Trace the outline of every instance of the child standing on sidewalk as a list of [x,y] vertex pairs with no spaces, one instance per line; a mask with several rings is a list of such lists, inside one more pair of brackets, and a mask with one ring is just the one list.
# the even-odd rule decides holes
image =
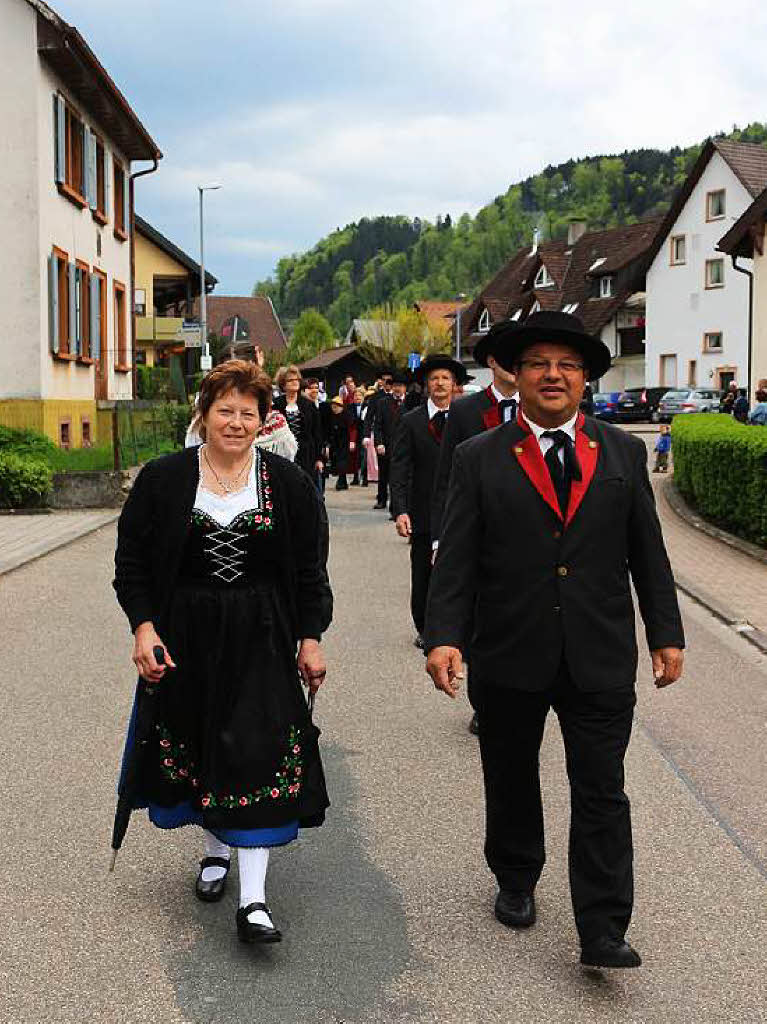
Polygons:
[[656,455],[656,460],[653,472],[656,473],[661,472],[666,473],[668,469],[669,453],[671,449],[671,440],[670,427],[663,424],[660,428],[660,434],[654,448]]

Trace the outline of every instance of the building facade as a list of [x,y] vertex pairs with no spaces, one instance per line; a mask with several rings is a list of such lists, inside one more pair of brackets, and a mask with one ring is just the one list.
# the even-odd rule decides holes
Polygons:
[[[767,149],[757,145],[719,140],[707,141],[690,175],[674,201],[653,246],[647,277],[647,384],[655,386],[724,388],[733,380],[742,385],[748,373],[748,322],[749,284],[747,275],[736,271],[727,256],[717,248],[720,239],[767,185]],[[752,269],[746,260],[743,268]]]
[[39,0],[0,0],[0,114],[4,126],[3,175],[0,215],[4,235],[0,253],[0,424],[39,429],[65,448],[97,443],[97,401],[128,399],[133,395],[132,265],[131,246],[132,183],[131,160],[160,160],[161,153],[81,36]]

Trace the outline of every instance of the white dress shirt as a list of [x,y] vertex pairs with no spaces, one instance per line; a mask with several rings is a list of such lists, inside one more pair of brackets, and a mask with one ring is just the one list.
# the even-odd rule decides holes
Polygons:
[[[542,436],[545,431],[555,429],[563,430],[575,443],[575,426],[577,421],[578,413],[557,428],[553,428],[541,426],[533,422],[522,412],[522,417],[528,425],[535,436],[538,442],[541,452],[544,457],[554,442],[549,438]],[[564,454],[563,449],[560,449],[558,454],[561,462],[564,462]]]
[[438,412],[445,412],[447,417],[449,414],[449,406],[444,409],[440,409],[432,400],[431,398],[428,398],[427,403],[427,409],[429,420],[430,422]]
[[[518,392],[511,396],[507,396],[503,394],[496,388],[494,384],[491,384],[491,390],[494,397],[499,404],[503,401],[508,401],[511,399],[515,400],[519,406],[519,397]],[[507,407],[504,410],[504,422],[508,422],[512,414],[511,408]]]

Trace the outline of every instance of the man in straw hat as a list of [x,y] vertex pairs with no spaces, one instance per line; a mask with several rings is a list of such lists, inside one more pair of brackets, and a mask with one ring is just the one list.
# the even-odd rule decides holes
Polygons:
[[633,903],[632,837],[623,763],[633,721],[637,651],[630,576],[637,592],[657,688],[676,682],[682,673],[684,636],[674,583],[648,478],[646,449],[642,441],[614,426],[584,417],[578,409],[587,380],[600,378],[610,367],[610,351],[572,315],[540,311],[521,324],[507,324],[497,360],[516,376],[521,406],[516,420],[466,442],[456,450],[443,528],[429,596],[424,639],[429,653],[427,669],[438,689],[455,698],[462,672],[462,653],[471,641],[472,698],[479,710],[479,736],[486,795],[486,858],[500,885],[494,914],[507,927],[527,927],[536,921],[534,891],[544,865],[544,836],[538,760],[545,719],[552,706],[559,717],[571,790],[570,885],[583,965],[606,967],[638,967],[641,958],[625,940]]
[[427,357],[415,371],[415,381],[426,392],[427,402],[401,416],[393,443],[390,480],[392,512],[399,535],[409,539],[411,562],[411,612],[417,635],[415,645],[423,648],[422,634],[432,561],[431,518],[431,502],[434,478],[455,384],[464,383],[468,375],[463,365],[449,356],[436,354]]

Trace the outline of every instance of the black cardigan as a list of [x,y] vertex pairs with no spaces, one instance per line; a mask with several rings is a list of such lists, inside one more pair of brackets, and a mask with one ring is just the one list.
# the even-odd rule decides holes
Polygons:
[[[133,632],[141,622],[151,621],[162,637],[171,596],[176,582],[199,479],[198,448],[194,447],[150,461],[139,473],[119,517],[113,586]],[[328,526],[324,507],[313,483],[305,473],[284,458],[261,451],[270,476],[278,519],[277,542],[281,544],[280,561],[285,567],[283,580],[295,640],[310,638],[319,640],[331,622],[333,602],[325,565],[328,547]]]

